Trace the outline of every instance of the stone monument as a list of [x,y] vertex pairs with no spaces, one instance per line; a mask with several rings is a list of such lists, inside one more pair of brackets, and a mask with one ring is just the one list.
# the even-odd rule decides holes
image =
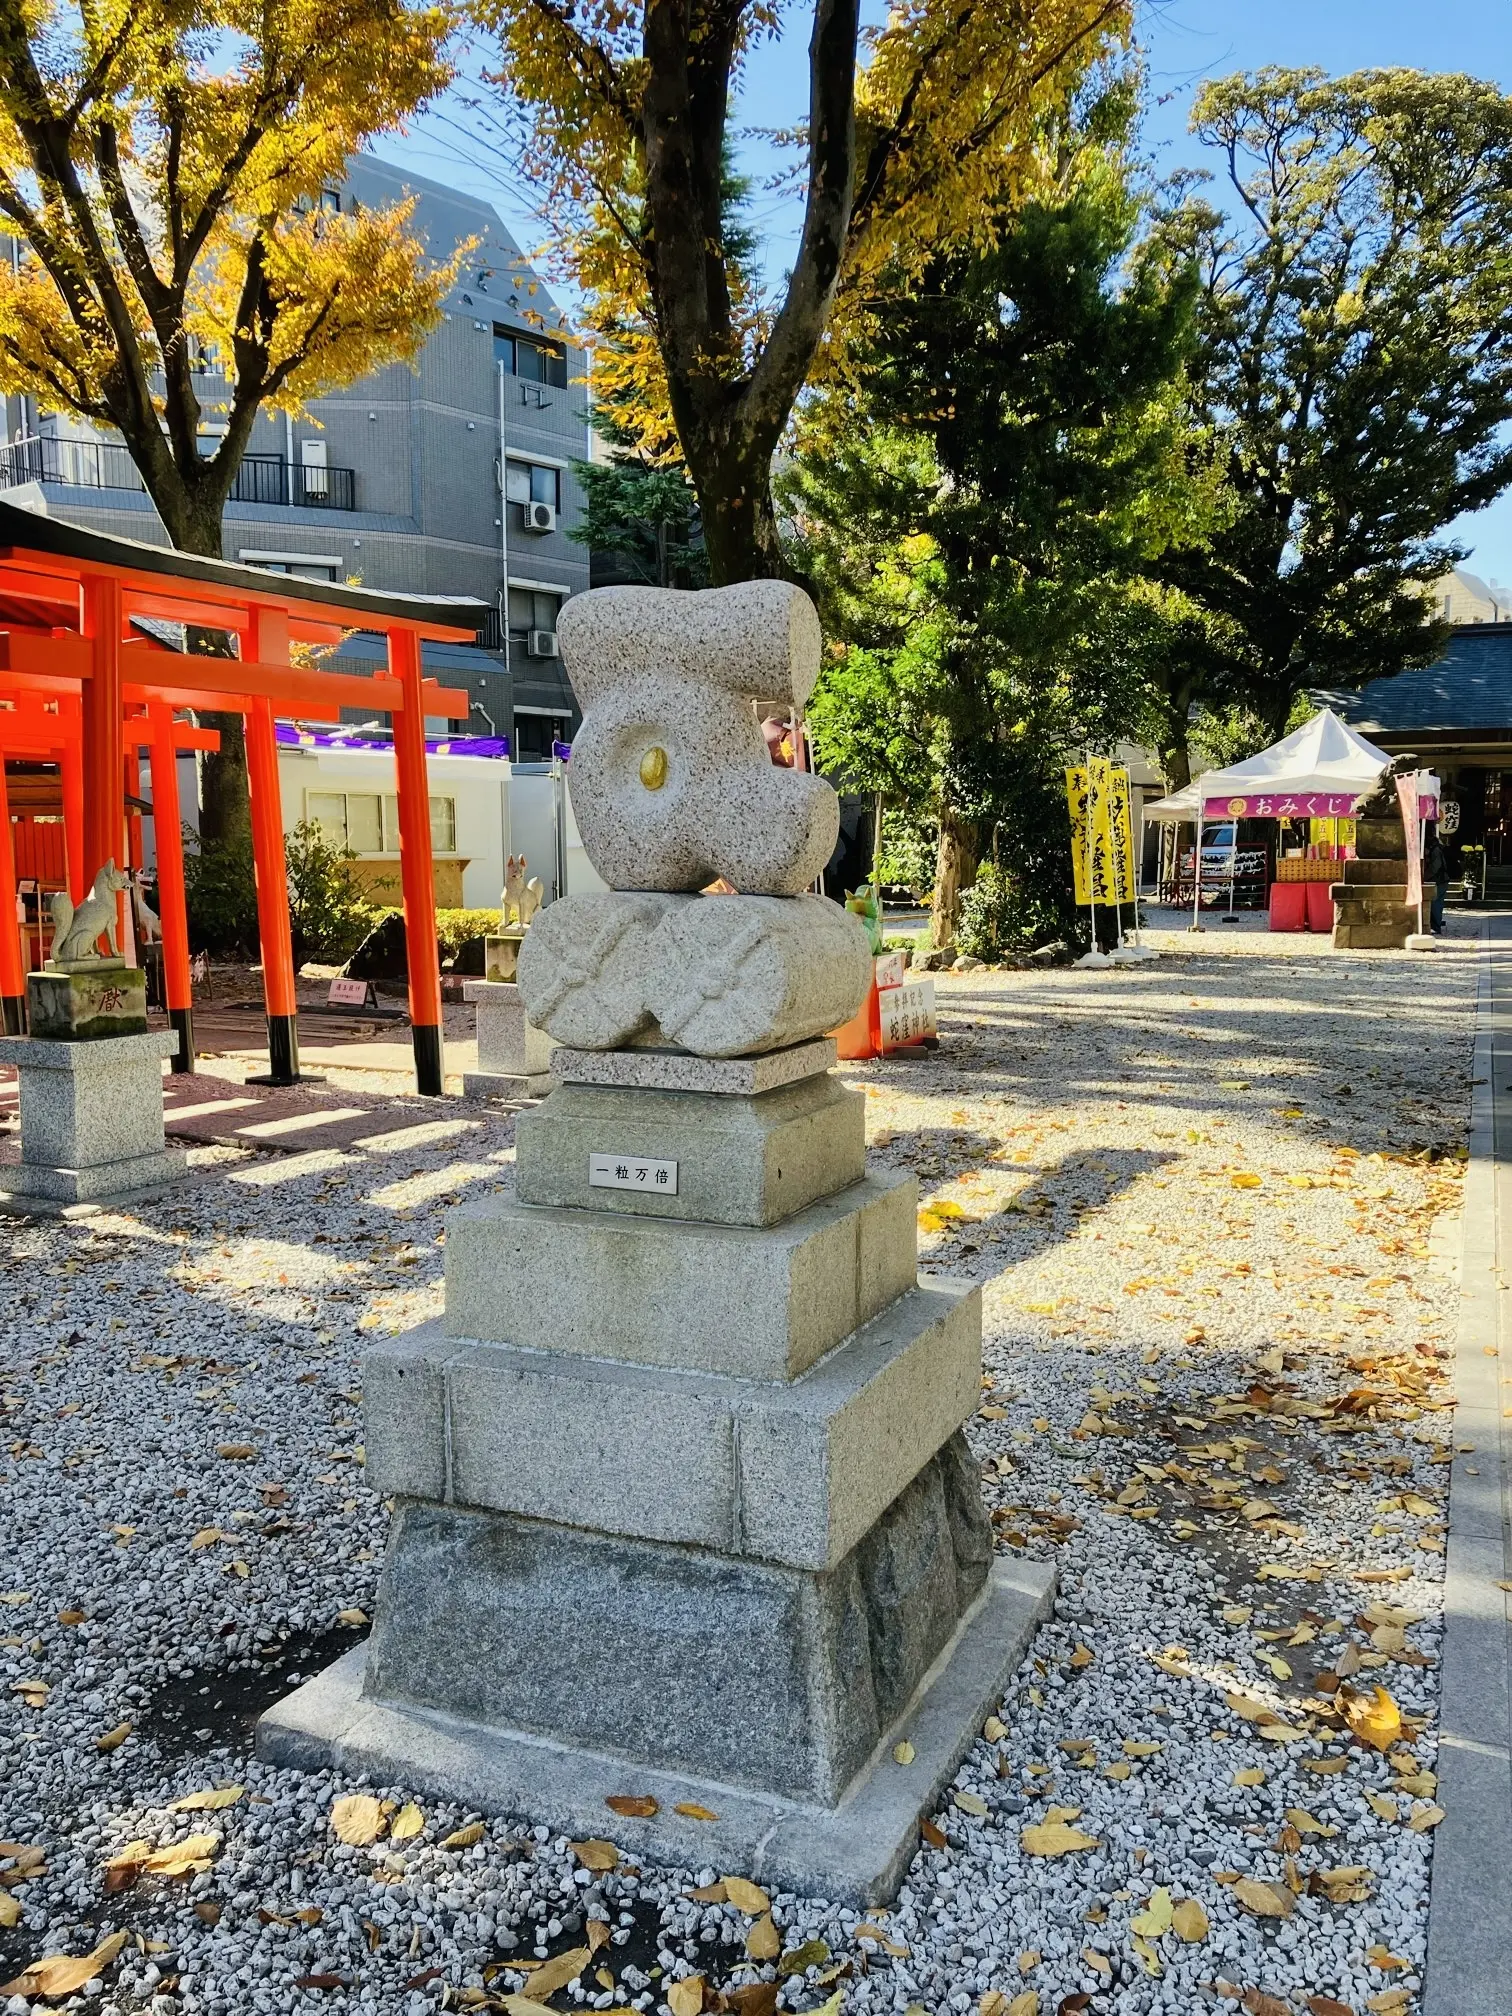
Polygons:
[[533,1100],[543,1096],[553,1088],[549,1065],[552,1041],[527,1020],[518,985],[485,980],[464,982],[463,998],[474,1006],[479,1069],[463,1075],[464,1096],[470,1099]]
[[[822,779],[771,765],[753,701],[801,707],[819,669],[819,624],[799,590],[765,582],[700,593],[624,588],[590,592],[565,605],[558,636],[584,716],[571,761],[579,831],[608,892],[566,897],[542,912],[522,944],[518,984],[525,1013],[552,1039],[556,1091],[517,1122],[517,1194],[450,1217],[444,1318],[370,1352],[365,1368],[367,1478],[396,1508],[369,1641],[262,1718],[258,1749],[275,1762],[367,1774],[619,1843],[646,1860],[746,1870],[773,1886],[873,1903],[892,1894],[918,1842],[918,1828],[1000,1694],[1054,1592],[1049,1567],[997,1563],[963,1424],[980,1402],[980,1290],[917,1274],[915,1179],[866,1174],[863,1096],[834,1077],[832,1029],[856,1012],[872,973],[863,923],[808,890],[835,845],[838,801]],[[741,893],[699,895],[716,878]]]
[[161,1059],[176,1053],[179,1039],[175,1032],[148,1032],[144,970],[127,964],[119,952],[117,898],[129,882],[111,860],[99,871],[90,893],[75,909],[65,893],[53,898],[54,946],[43,968],[27,977],[28,1036],[0,1038],[0,1060],[18,1067],[21,1138],[20,1164],[0,1166],[0,1201],[14,1210],[54,1209],[113,1200],[178,1178],[187,1166],[184,1152],[164,1142]]
[[500,908],[500,931],[485,938],[485,979],[463,984],[463,998],[474,1006],[479,1069],[464,1075],[464,1097],[521,1101],[543,1097],[553,1085],[548,1066],[551,1043],[544,1033],[528,1022],[516,983],[519,952],[545,892],[538,877],[527,878],[527,859],[509,855]]

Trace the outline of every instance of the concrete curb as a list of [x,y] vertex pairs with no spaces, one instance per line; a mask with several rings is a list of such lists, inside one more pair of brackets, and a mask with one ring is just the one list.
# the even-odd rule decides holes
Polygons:
[[1512,2006],[1512,1918],[1507,1888],[1512,1862],[1512,1609],[1503,1582],[1512,1581],[1512,1457],[1502,1415],[1502,1378],[1512,1382],[1512,1353],[1503,1320],[1507,1257],[1503,1227],[1512,1189],[1512,983],[1498,974],[1512,940],[1512,919],[1493,918],[1485,925],[1481,944],[1469,1165],[1464,1194],[1460,1319],[1456,1347],[1455,1445],[1475,1445],[1452,1464],[1446,1571],[1438,1798],[1448,1815],[1435,1832],[1423,2016],[1498,2016]]

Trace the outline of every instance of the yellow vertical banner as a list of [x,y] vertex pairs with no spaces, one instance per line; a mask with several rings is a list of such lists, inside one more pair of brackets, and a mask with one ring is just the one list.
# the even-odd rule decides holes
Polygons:
[[1082,907],[1093,901],[1103,905],[1134,901],[1135,887],[1130,790],[1127,770],[1112,767],[1104,758],[1092,758],[1088,765],[1067,767],[1065,774],[1071,833],[1075,902]]
[[1106,815],[1108,876],[1112,894],[1106,900],[1121,904],[1134,902],[1136,895],[1136,883],[1130,781],[1127,769],[1107,767],[1105,787],[1100,794]]

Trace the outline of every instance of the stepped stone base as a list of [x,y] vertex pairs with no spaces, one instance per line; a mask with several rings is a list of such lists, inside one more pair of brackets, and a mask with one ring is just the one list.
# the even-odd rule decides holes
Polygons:
[[[754,1096],[561,1084],[548,1109],[522,1117],[517,1130],[517,1198],[523,1203],[751,1226],[773,1225],[861,1181],[866,1173],[864,1094],[826,1073]],[[598,1151],[626,1157],[668,1158],[678,1163],[676,1194],[660,1195],[595,1187],[589,1183],[590,1157]]]
[[834,1570],[817,1572],[420,1501],[402,1501],[395,1516],[368,1644],[365,1696],[635,1756],[649,1766],[721,1780],[782,1797],[833,1804],[907,1703],[988,1576],[993,1540],[964,1438],[958,1437],[933,1459]]
[[778,1383],[689,1374],[452,1339],[435,1323],[374,1348],[364,1367],[367,1481],[378,1494],[523,1515],[620,1536],[716,1548],[732,1556],[815,1569],[832,1569],[972,1414],[980,1398],[980,1290],[964,1283],[932,1281],[905,1295],[799,1380]]
[[499,1100],[513,1102],[542,1099],[554,1088],[556,1081],[549,1072],[538,1074],[523,1074],[479,1072],[463,1074],[463,1096],[470,1100]]
[[[332,1769],[498,1814],[519,1815],[573,1836],[609,1838],[638,1859],[689,1868],[709,1865],[742,1871],[768,1887],[869,1906],[892,1898],[918,1846],[920,1815],[932,1811],[989,1713],[993,1713],[1055,1597],[1055,1570],[1049,1563],[996,1562],[979,1595],[836,1806],[779,1797],[614,1754],[625,1738],[613,1729],[614,1745],[596,1749],[366,1695],[363,1684],[367,1652],[360,1646],[263,1716],[257,1730],[257,1753],[272,1764],[308,1771]],[[651,1818],[624,1818],[606,1805],[609,1795],[649,1795],[659,1806]],[[911,1766],[895,1765],[891,1748],[905,1736],[915,1749]],[[676,1813],[687,1802],[717,1815],[706,1823]],[[706,1632],[695,1657],[707,1657],[712,1635]],[[732,1652],[755,1648],[744,1634]]]
[[555,1352],[765,1379],[794,1378],[916,1284],[915,1236],[917,1182],[913,1175],[867,1178],[773,1227],[762,1228],[508,1202],[463,1207],[448,1218],[445,1327],[451,1335]]
[[178,1180],[187,1168],[184,1150],[164,1146],[161,1061],[178,1050],[178,1033],[167,1031],[69,1041],[32,1037],[0,1038],[0,1062],[14,1064],[18,1069],[21,1134],[21,1162],[0,1169],[0,1185],[15,1210],[43,1201],[64,1205],[107,1201]]

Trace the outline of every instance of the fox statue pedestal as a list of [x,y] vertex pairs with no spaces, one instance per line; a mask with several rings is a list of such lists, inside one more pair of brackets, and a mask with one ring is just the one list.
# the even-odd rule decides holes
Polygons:
[[[0,1061],[18,1067],[21,1136],[20,1163],[0,1163],[0,1209],[53,1212],[117,1201],[181,1178],[187,1167],[185,1153],[165,1145],[161,1061],[178,1053],[178,1033],[148,1031],[144,972],[120,958],[116,936],[117,898],[127,883],[111,862],[101,869],[90,894],[75,908],[63,894],[54,899],[54,955],[45,968],[27,976],[28,1035],[0,1038]],[[96,949],[102,936],[111,948],[107,957]]]
[[[366,1776],[621,1844],[639,1860],[745,1872],[771,1887],[873,1905],[896,1892],[929,1812],[1000,1698],[1054,1596],[1053,1566],[998,1561],[964,1427],[981,1401],[981,1295],[976,1285],[917,1276],[915,1179],[867,1174],[863,1096],[834,1077],[831,1029],[853,1015],[872,979],[870,947],[861,922],[806,889],[833,849],[838,813],[827,783],[773,766],[751,700],[801,707],[819,668],[818,618],[796,588],[765,581],[702,594],[613,588],[567,603],[558,634],[585,717],[573,758],[574,810],[605,891],[564,896],[535,919],[520,951],[520,1010],[550,1040],[557,1089],[516,1124],[517,1193],[448,1219],[445,1315],[370,1352],[364,1368],[367,1482],[396,1507],[369,1640],[261,1718],[257,1750],[273,1763]],[[700,896],[720,876],[742,893]]]
[[185,1151],[165,1145],[161,1061],[176,1054],[179,1038],[174,1031],[160,1031],[80,1040],[56,1040],[35,1036],[0,1039],[0,1061],[18,1067],[22,1155],[18,1164],[0,1163],[0,1208],[31,1212],[114,1202],[182,1178],[186,1169]]

